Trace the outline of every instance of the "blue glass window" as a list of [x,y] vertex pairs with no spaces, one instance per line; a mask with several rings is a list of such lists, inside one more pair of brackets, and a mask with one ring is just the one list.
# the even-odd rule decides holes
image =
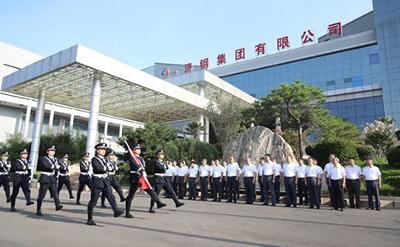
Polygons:
[[335,81],[333,80],[329,80],[331,81],[327,81],[327,86],[334,86],[335,85]]
[[370,65],[379,64],[380,62],[379,53],[372,53],[374,54],[370,54],[369,57],[369,61]]
[[352,86],[355,87],[363,86],[363,80],[362,75],[356,75],[358,76],[353,76],[352,81]]

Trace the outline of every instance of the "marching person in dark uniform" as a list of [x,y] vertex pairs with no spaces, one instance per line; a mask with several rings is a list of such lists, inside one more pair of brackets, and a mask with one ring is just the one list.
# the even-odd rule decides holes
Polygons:
[[[118,194],[120,198],[120,201],[123,202],[126,200],[123,194],[123,191],[116,176],[116,173],[118,169],[115,153],[112,149],[110,149],[107,155],[107,161],[108,175],[110,182],[111,185]],[[101,198],[101,207],[103,208],[107,207],[105,205],[105,195],[106,194],[102,193]]]
[[63,157],[62,161],[59,162],[60,167],[59,169],[59,173],[58,190],[57,188],[58,194],[59,194],[64,184],[66,186],[69,193],[69,195],[70,199],[74,199],[74,197],[72,191],[70,179],[69,174],[70,161],[67,159],[69,158],[68,154],[65,154]]
[[8,152],[5,152],[1,154],[0,165],[0,187],[3,186],[4,191],[6,195],[6,200],[8,204],[11,200],[10,195],[9,176],[9,172],[11,167],[10,161],[8,161],[9,156]]
[[96,151],[96,155],[92,159],[91,166],[92,164],[93,173],[91,193],[91,198],[88,204],[88,216],[87,225],[96,225],[93,219],[93,210],[97,203],[98,198],[99,198],[101,193],[104,193],[112,208],[114,213],[114,217],[119,217],[123,212],[122,210],[118,209],[116,201],[114,196],[112,192],[112,188],[108,177],[107,170],[107,161],[104,156],[106,153],[107,143],[100,143],[95,146]]
[[[156,153],[156,158],[154,166],[155,180],[155,185],[154,192],[158,195],[160,192],[162,188],[166,191],[166,193],[170,195],[170,197],[174,200],[176,207],[180,207],[185,204],[180,202],[179,201],[175,193],[169,184],[165,179],[164,177],[165,173],[168,168],[164,163],[163,161],[164,157],[164,151],[159,149]],[[155,212],[153,208],[154,206],[154,199],[152,198],[150,205],[149,211],[150,213],[154,213]]]
[[42,157],[38,163],[37,171],[42,171],[39,179],[40,185],[39,192],[37,200],[37,211],[36,215],[41,216],[43,215],[41,211],[42,202],[46,194],[49,188],[52,193],[55,205],[56,211],[60,210],[64,207],[60,204],[59,195],[56,186],[57,179],[55,173],[57,169],[58,171],[59,165],[58,160],[54,157],[56,149],[55,146],[48,146],[47,149],[47,156]]
[[89,160],[90,153],[86,152],[83,154],[82,160],[80,162],[80,171],[79,182],[79,186],[77,194],[77,198],[76,205],[80,205],[80,199],[81,193],[86,185],[90,190],[92,185],[92,181],[90,173],[91,162]]
[[19,152],[19,159],[15,160],[12,164],[10,171],[11,173],[15,173],[15,176],[13,182],[13,191],[11,197],[11,211],[15,211],[15,204],[16,198],[19,192],[19,189],[22,188],[26,201],[26,205],[28,206],[34,204],[31,200],[30,195],[29,183],[30,179],[30,165],[28,159],[27,161],[28,156],[28,152],[25,148],[23,150]]
[[141,147],[139,144],[135,144],[132,150],[132,152],[128,160],[130,167],[130,175],[129,180],[130,186],[129,193],[126,199],[126,211],[125,218],[134,218],[130,213],[131,204],[135,194],[139,186],[141,186],[141,189],[145,191],[150,196],[152,201],[157,203],[157,208],[161,208],[166,206],[166,204],[161,202],[158,196],[155,192],[151,187],[146,177],[145,170],[145,163],[144,158],[140,156],[141,152]]

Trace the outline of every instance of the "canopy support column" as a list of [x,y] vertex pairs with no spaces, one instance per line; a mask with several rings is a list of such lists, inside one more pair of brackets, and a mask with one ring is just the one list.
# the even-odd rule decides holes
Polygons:
[[97,73],[95,73],[93,79],[91,96],[90,103],[90,113],[88,126],[86,151],[90,153],[91,157],[95,154],[94,145],[95,147],[97,139],[98,123],[98,119],[100,107],[101,85],[101,74]]
[[29,160],[32,167],[31,178],[32,179],[37,167],[39,153],[40,143],[41,133],[45,108],[45,92],[46,91],[42,90],[39,93],[39,97],[38,99],[35,117],[35,120],[33,128],[33,134],[31,147],[30,152]]

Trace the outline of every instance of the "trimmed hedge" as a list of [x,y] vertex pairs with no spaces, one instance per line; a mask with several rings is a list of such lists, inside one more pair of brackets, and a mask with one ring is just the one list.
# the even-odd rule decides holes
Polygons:
[[387,158],[390,165],[400,166],[400,146],[395,146],[397,147],[394,147],[389,151],[388,156]]
[[319,165],[323,167],[327,163],[329,162],[329,154],[335,154],[340,160],[343,165],[349,158],[353,158],[357,159],[358,155],[356,147],[353,143],[339,140],[330,140],[328,141],[323,141],[318,143],[313,146],[306,147],[307,154],[315,157],[318,161]]

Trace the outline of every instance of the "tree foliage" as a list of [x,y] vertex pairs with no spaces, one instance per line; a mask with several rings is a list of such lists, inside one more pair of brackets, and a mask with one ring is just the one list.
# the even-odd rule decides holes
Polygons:
[[395,133],[396,130],[394,121],[389,121],[386,119],[379,119],[381,120],[376,120],[372,123],[368,123],[364,129],[363,134],[365,139],[365,143],[370,145],[374,147],[377,153],[378,157],[386,157],[391,148],[397,143],[397,139]]

